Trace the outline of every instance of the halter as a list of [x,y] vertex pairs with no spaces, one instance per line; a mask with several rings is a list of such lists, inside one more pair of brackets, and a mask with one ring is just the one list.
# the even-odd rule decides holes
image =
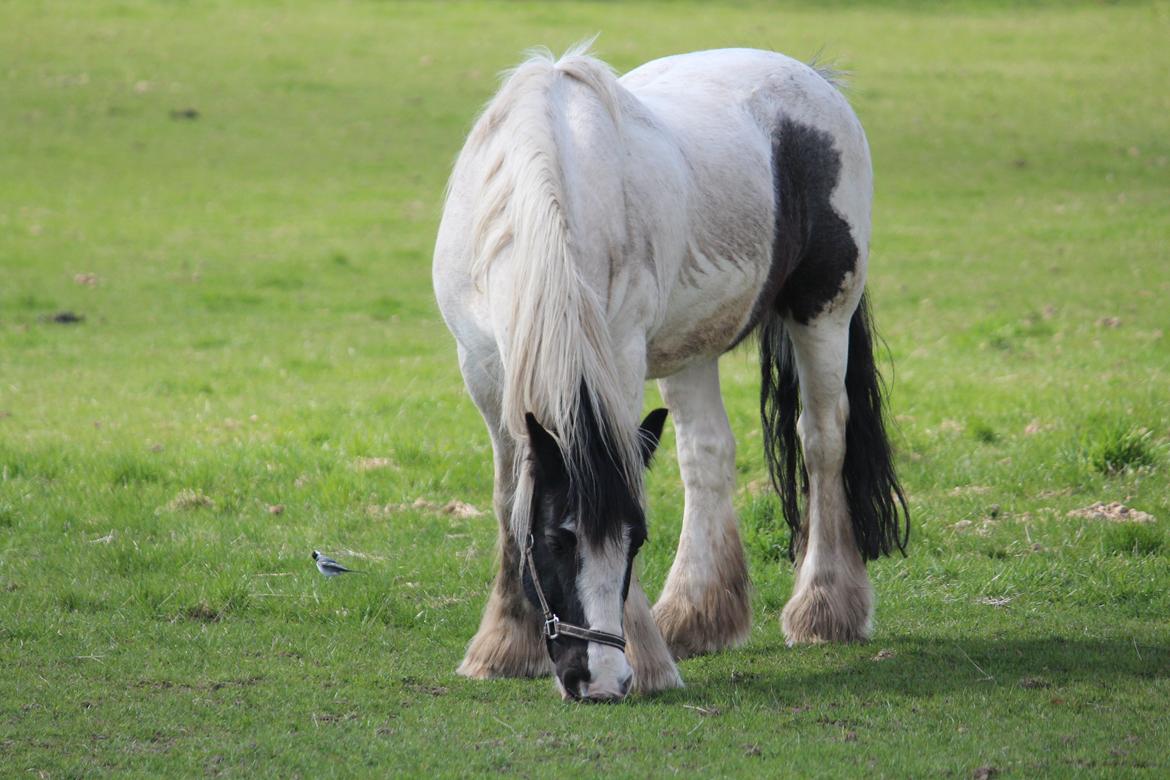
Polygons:
[[543,632],[546,640],[550,642],[562,636],[566,636],[610,646],[625,651],[626,641],[622,636],[605,632],[589,629],[561,622],[558,616],[551,609],[543,592],[534,561],[533,553],[534,537],[530,532],[524,552],[525,564],[529,571],[543,614]]

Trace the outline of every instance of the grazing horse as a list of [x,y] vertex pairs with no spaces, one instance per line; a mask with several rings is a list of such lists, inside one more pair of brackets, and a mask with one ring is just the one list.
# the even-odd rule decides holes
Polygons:
[[[651,61],[621,78],[580,47],[558,59],[538,53],[513,70],[475,123],[452,172],[434,257],[434,286],[441,311],[457,342],[461,372],[492,438],[501,563],[482,621],[458,671],[471,678],[554,674],[563,698],[598,700],[682,685],[674,660],[741,644],[751,629],[749,580],[733,505],[735,442],[720,395],[718,358],[752,334],[760,345],[762,430],[769,469],[792,534],[789,553],[797,565],[794,591],[781,616],[788,643],[865,640],[871,631],[873,599],[865,562],[905,546],[909,520],[886,436],[865,291],[873,174],[863,127],[827,74],[777,53],[739,49],[698,52]],[[662,594],[652,610],[631,565],[646,536],[642,479],[667,415],[660,409],[638,424],[646,379],[655,378],[674,421],[685,500],[681,539]]]

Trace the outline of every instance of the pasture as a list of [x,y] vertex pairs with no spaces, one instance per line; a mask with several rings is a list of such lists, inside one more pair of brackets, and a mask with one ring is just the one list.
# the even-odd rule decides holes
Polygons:
[[[873,3],[863,4],[554,3],[26,2],[0,5],[0,776],[514,774],[893,776],[1161,775],[1170,770],[1170,254],[1170,4]],[[621,71],[667,53],[740,44],[827,59],[851,73],[849,96],[868,133],[877,174],[871,288],[902,480],[913,516],[909,555],[870,564],[879,605],[870,644],[785,648],[777,617],[792,587],[783,521],[766,485],[754,347],[722,359],[727,409],[738,438],[738,504],[754,587],[754,630],[743,649],[681,662],[686,688],[613,706],[562,704],[547,680],[468,681],[454,675],[494,575],[490,448],[431,295],[430,257],[446,176],[476,112],[526,46],[561,49],[600,30],[597,53]],[[669,425],[648,485],[650,537],[637,563],[649,596],[658,595],[677,541],[682,500]],[[308,557],[315,547],[366,573],[325,581]],[[1100,501],[1132,508],[1122,522],[1076,513]]]

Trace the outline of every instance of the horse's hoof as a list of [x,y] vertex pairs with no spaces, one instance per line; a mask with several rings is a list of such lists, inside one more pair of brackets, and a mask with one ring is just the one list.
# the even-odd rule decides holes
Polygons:
[[833,588],[814,583],[798,591],[789,601],[782,613],[782,626],[788,645],[809,644],[827,642],[842,643],[867,641],[872,633],[873,593],[867,580],[863,587]]
[[653,611],[655,620],[673,656],[678,660],[741,646],[749,637],[752,621],[751,606],[745,576],[737,588],[710,585],[703,594],[693,599],[667,594],[655,605]]

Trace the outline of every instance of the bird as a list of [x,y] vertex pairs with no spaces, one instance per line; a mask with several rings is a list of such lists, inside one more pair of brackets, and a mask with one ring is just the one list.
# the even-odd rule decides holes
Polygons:
[[332,578],[344,573],[365,573],[360,571],[349,569],[318,551],[314,549],[312,556],[319,571],[328,578]]

